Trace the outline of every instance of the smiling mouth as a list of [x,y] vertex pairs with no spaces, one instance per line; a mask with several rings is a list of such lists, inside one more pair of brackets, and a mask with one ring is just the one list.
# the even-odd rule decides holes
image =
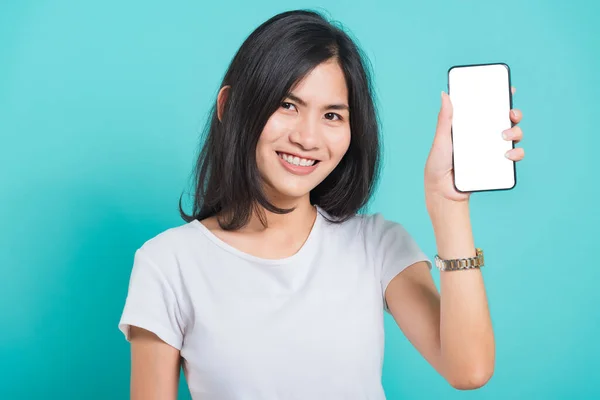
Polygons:
[[277,152],[277,155],[283,160],[289,164],[294,166],[301,167],[310,167],[316,165],[321,160],[317,160],[308,158],[303,158],[286,153],[281,152]]

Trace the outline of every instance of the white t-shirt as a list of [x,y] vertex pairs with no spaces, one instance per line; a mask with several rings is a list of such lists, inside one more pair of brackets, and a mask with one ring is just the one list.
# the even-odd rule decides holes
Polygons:
[[381,379],[384,349],[384,310],[388,312],[383,293],[391,279],[408,266],[418,261],[426,261],[431,269],[431,263],[402,225],[384,219],[381,214],[356,216],[340,225],[325,220],[326,213],[318,207],[317,219],[303,247],[295,255],[279,260],[262,259],[240,251],[221,240],[197,220],[164,231],[142,245],[136,252],[127,296],[119,327],[129,341],[129,325],[135,325],[153,332],[164,341],[179,350],[184,361],[183,368],[192,398],[206,400],[268,400],[282,399],[323,400],[385,399]]

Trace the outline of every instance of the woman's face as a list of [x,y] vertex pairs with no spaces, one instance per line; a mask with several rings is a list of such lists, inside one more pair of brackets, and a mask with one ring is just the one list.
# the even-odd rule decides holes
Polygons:
[[258,169],[266,186],[266,191],[271,201],[284,200],[296,200],[309,195],[310,191],[323,181],[339,163],[349,147],[351,134],[349,121],[348,92],[343,72],[337,61],[330,60],[319,65],[298,84],[267,122],[258,141],[256,152]]

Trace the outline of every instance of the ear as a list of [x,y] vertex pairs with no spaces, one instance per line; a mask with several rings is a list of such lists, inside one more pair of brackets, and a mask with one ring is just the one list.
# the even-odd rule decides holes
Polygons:
[[221,88],[218,95],[217,102],[217,114],[219,121],[221,121],[225,106],[228,96],[230,87],[231,86],[227,85]]

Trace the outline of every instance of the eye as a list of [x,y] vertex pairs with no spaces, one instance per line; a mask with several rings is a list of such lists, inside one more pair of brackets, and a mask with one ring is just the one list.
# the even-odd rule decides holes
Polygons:
[[291,104],[293,103],[286,102],[282,102],[281,105],[282,108],[289,110],[295,109],[295,105]]
[[333,121],[337,120],[334,118],[336,118],[341,121],[342,119],[342,118],[339,114],[330,112],[325,114],[325,118],[329,120]]

